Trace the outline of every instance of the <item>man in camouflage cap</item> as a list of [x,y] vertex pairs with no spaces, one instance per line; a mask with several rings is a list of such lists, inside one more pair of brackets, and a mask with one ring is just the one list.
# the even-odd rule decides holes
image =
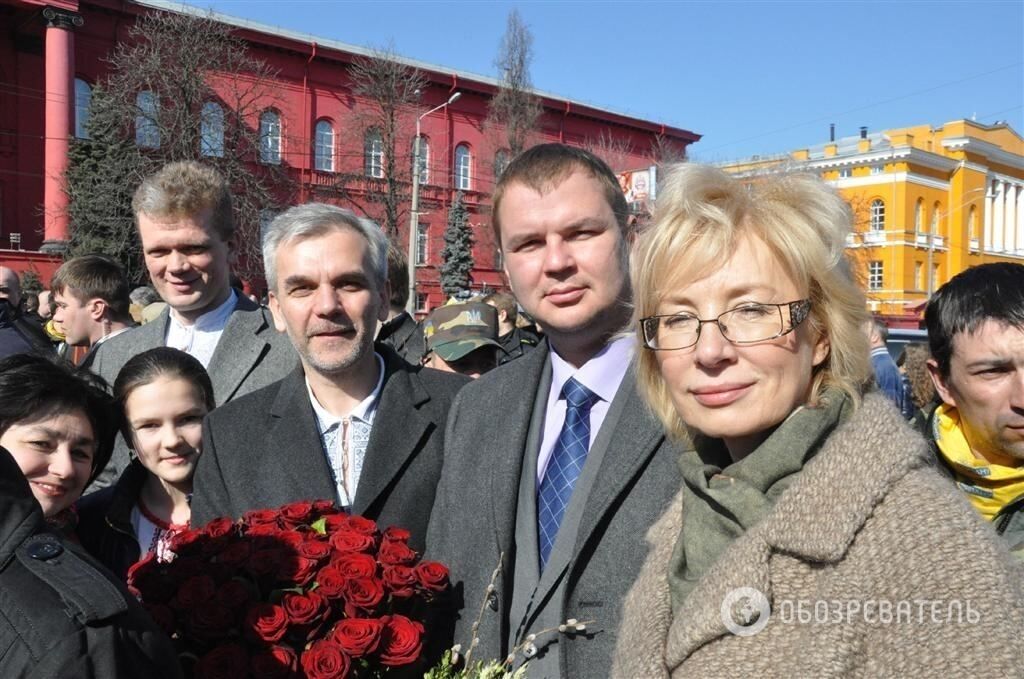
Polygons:
[[457,304],[447,304],[432,311],[423,325],[427,351],[423,361],[426,366],[445,371],[458,373],[476,378],[497,366],[498,353],[503,351],[497,340],[497,312],[494,307],[480,302],[469,302]]

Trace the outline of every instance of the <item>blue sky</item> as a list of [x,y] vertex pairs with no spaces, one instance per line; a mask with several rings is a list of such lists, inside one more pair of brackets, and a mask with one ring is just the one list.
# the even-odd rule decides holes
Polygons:
[[690,149],[693,159],[709,162],[791,150],[827,141],[829,123],[836,123],[838,136],[854,136],[862,124],[875,130],[975,117],[981,123],[1005,120],[1024,135],[1024,0],[978,2],[566,2],[344,2],[336,0],[195,0],[188,4],[264,23],[368,47],[393,46],[398,54],[462,70],[496,77],[493,62],[509,10],[517,8],[534,35],[533,83],[540,89],[704,134],[704,138]]

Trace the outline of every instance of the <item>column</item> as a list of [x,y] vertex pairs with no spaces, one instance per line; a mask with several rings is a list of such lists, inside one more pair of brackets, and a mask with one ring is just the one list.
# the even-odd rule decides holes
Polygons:
[[983,250],[987,252],[992,250],[993,213],[994,209],[994,199],[993,201],[994,191],[991,180],[986,179],[986,189],[984,198],[983,235]]
[[1005,183],[1001,181],[997,181],[995,187],[995,196],[993,208],[993,239],[992,250],[996,252],[1003,252],[1004,248],[1005,206]]
[[1018,185],[1017,194],[1016,221],[1016,254],[1024,256],[1024,185]]
[[1010,254],[1014,254],[1019,246],[1016,239],[1017,223],[1016,209],[1019,187],[1013,184],[1007,184],[1006,206],[1005,227],[1005,251]]
[[42,13],[47,23],[45,34],[45,101],[44,192],[43,218],[44,222],[44,241],[42,251],[63,252],[69,237],[68,197],[64,190],[64,175],[69,163],[69,139],[73,132],[74,90],[74,44],[73,27],[82,25],[83,19],[78,13],[47,6]]

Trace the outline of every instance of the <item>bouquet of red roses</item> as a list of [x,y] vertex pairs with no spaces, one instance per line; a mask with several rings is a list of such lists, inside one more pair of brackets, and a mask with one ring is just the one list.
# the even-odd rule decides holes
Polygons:
[[412,672],[419,668],[424,642],[424,618],[433,601],[448,588],[448,569],[440,563],[419,560],[419,555],[408,546],[409,531],[393,527],[380,531],[374,521],[340,511],[329,501],[291,503],[277,509],[250,511],[240,520],[216,519],[200,529],[185,530],[172,541],[173,560],[163,563],[150,556],[130,568],[127,585],[177,645],[185,674],[197,677],[309,678],[376,677],[404,668]]

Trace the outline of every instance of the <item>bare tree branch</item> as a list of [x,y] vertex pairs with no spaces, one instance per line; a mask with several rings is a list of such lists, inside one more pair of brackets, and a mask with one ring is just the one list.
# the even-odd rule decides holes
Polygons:
[[501,41],[495,65],[501,75],[501,86],[490,102],[488,116],[485,125],[496,130],[503,130],[502,144],[498,144],[498,149],[504,148],[508,152],[509,158],[513,158],[526,148],[542,112],[540,101],[534,94],[530,76],[530,65],[533,54],[532,49],[533,37],[517,10],[513,9],[508,15],[506,31]]

